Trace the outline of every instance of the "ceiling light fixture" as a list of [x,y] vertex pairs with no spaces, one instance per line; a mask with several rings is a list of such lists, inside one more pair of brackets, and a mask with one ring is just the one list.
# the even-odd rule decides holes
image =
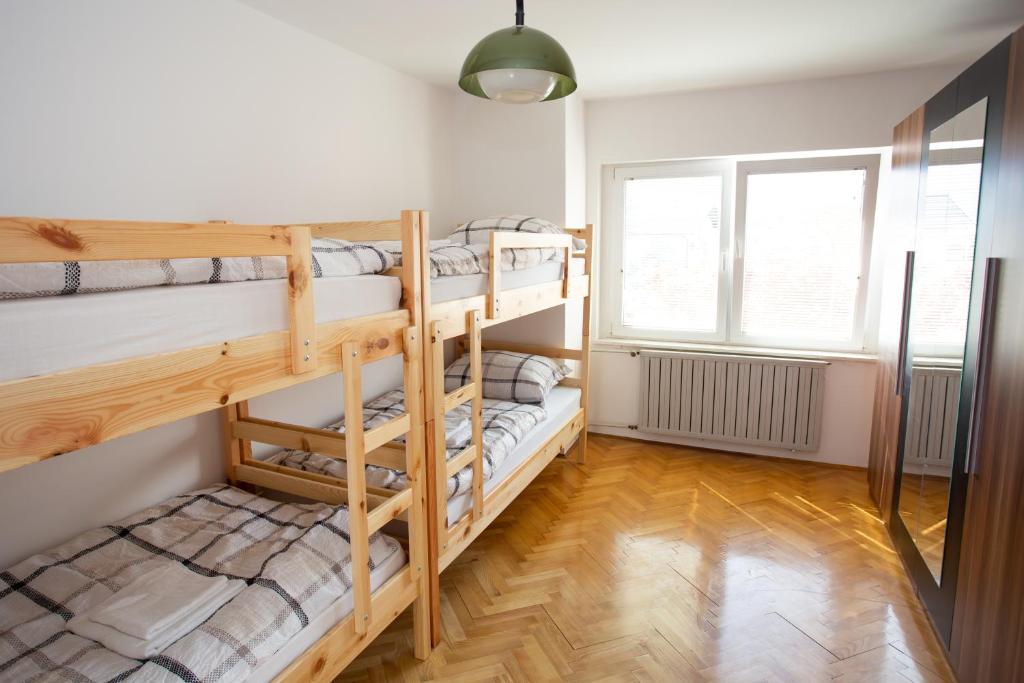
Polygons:
[[524,104],[559,99],[573,93],[577,87],[574,68],[568,54],[556,40],[542,31],[524,26],[523,0],[516,0],[515,26],[496,31],[483,38],[470,52],[463,65],[459,81],[460,88],[472,95],[508,104]]

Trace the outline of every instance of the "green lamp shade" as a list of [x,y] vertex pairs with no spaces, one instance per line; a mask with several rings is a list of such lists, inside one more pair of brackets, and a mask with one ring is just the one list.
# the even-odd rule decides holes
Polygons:
[[469,53],[462,68],[459,84],[464,91],[476,96],[507,103],[527,103],[559,99],[573,93],[577,87],[573,65],[567,53],[557,41],[542,31],[524,26],[514,26],[496,31],[482,39]]

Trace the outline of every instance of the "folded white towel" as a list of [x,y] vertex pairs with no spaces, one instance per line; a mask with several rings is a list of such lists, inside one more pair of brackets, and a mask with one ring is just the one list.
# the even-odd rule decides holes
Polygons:
[[[169,569],[165,566],[143,575],[107,599],[86,612],[75,617],[68,622],[68,629],[83,637],[99,642],[109,649],[132,659],[147,659],[156,655],[204,622],[245,587],[243,580],[228,580],[224,577],[207,578],[196,575],[177,563],[169,563],[181,569]],[[180,573],[183,571],[203,580],[199,581]]]
[[463,448],[469,444],[472,439],[472,428],[471,421],[468,417],[453,415],[446,415],[445,420],[446,447],[452,449],[459,448]]
[[142,575],[89,611],[88,616],[90,620],[112,627],[130,636],[144,640],[153,639],[169,625],[180,621],[183,616],[198,610],[223,591],[229,580],[223,576],[203,576],[194,572],[177,562],[165,562],[157,568]]

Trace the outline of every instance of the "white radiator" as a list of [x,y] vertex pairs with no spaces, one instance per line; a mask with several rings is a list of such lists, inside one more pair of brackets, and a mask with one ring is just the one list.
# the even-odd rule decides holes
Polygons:
[[950,469],[957,422],[960,385],[960,368],[914,367],[912,371],[907,423],[906,443],[904,449],[904,465],[919,466],[926,465],[930,468]]
[[642,351],[641,355],[641,397],[639,431],[725,442],[735,442],[805,451],[817,450],[819,444],[826,361],[712,354]]

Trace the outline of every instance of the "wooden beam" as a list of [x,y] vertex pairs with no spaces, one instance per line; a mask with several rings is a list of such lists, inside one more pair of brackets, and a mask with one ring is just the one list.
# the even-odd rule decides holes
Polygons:
[[238,438],[233,429],[238,420],[248,417],[248,404],[246,400],[226,406],[221,411],[223,422],[223,432],[225,447],[225,470],[228,481],[235,485],[234,474],[234,468],[248,460],[252,460],[251,444],[242,438]]
[[[236,438],[280,446],[284,448],[316,453],[329,457],[345,459],[347,446],[344,434],[330,430],[313,428],[257,418],[248,418],[235,421],[230,429]],[[405,461],[404,448],[397,444],[386,443],[365,456],[365,463],[401,471],[405,469]]]
[[[391,442],[396,438],[406,434],[410,428],[410,419],[408,413],[404,413],[391,419],[379,426],[364,432],[363,436],[365,452],[369,452],[377,449]],[[404,461],[401,467],[397,469],[404,469]]]
[[401,239],[401,220],[372,220],[370,221],[356,221],[324,222],[311,224],[312,236],[319,238],[331,238],[342,239],[355,242],[376,241],[392,241]]
[[489,319],[498,319],[502,316],[501,305],[501,274],[502,270],[501,251],[502,241],[500,235],[505,233],[495,232],[490,232],[490,241],[488,257],[489,276],[486,314]]
[[316,353],[316,328],[314,302],[311,235],[308,226],[294,226],[289,228],[291,251],[286,258],[289,319],[289,332],[292,368],[295,375],[315,370],[317,362]]
[[413,611],[413,629],[414,655],[419,659],[426,659],[432,647],[431,632],[433,618],[432,607],[433,603],[432,582],[438,580],[435,563],[431,565],[429,511],[428,499],[430,494],[424,438],[425,417],[423,411],[423,341],[417,328],[409,327],[404,332],[404,375],[406,406],[412,424],[405,443],[407,478],[412,500],[408,513],[409,560],[418,588]]
[[473,384],[482,390],[474,392],[471,411],[472,441],[475,453],[472,462],[472,487],[473,503],[472,512],[474,520],[481,518],[484,512],[484,495],[483,491],[484,477],[483,459],[484,453],[482,418],[483,404],[482,341],[481,315],[479,311],[467,312],[467,339],[470,355],[470,377]]
[[355,342],[345,342],[341,349],[343,368],[346,437],[348,449],[346,457],[347,475],[349,490],[349,536],[352,564],[352,588],[356,633],[366,634],[371,619],[369,558],[369,538],[364,455],[365,455],[360,350]]
[[478,452],[475,444],[471,444],[446,462],[446,474],[449,478],[455,475],[466,466],[474,462]]
[[292,252],[291,229],[285,226],[247,225],[224,223],[191,223],[49,219],[30,217],[0,217],[0,263],[36,263],[40,262],[264,256],[287,256]]
[[[493,319],[488,317],[483,319],[482,326],[486,328],[539,311],[565,304],[567,300],[562,296],[563,286],[561,279],[519,288],[504,290],[501,295],[501,309],[500,318]],[[476,296],[432,304],[427,319],[443,323],[446,340],[466,333],[465,312],[471,310],[487,310],[489,295]],[[573,275],[570,281],[570,300],[581,299],[589,293],[589,275]]]
[[[292,477],[305,479],[330,485],[348,491],[348,482],[344,479],[298,469],[282,465],[265,462],[256,459],[246,462],[248,466],[264,470],[276,472]],[[398,493],[396,490],[367,486],[367,500],[370,507],[382,504]]]
[[[577,443],[574,459],[578,464],[584,464],[586,460],[586,453],[588,440],[589,406],[591,328],[591,311],[592,299],[588,288],[583,299],[582,332],[580,367],[581,394],[580,403],[583,414],[582,419],[583,425]],[[584,274],[588,279],[592,276],[593,256],[593,225],[588,224],[580,237],[585,240],[586,246],[584,260]]]
[[345,504],[348,499],[348,495],[345,489],[335,485],[319,482],[285,473],[245,464],[234,467],[234,479],[238,481],[335,505]]
[[408,326],[409,312],[401,310],[377,315],[328,323],[318,326],[317,345],[318,362],[316,370],[298,376],[292,373],[289,332],[281,331],[226,342],[97,365],[0,383],[0,471],[10,469],[241,401],[339,371],[342,366],[338,346],[348,340],[359,346],[366,362],[401,353],[403,329]]
[[475,383],[469,383],[445,395],[444,400],[444,409],[447,413],[475,397],[477,393]]
[[[435,521],[440,540],[447,536],[447,483],[445,419],[445,398],[443,374],[444,370],[443,327],[436,321],[431,323],[430,346],[429,354],[432,358],[432,371],[430,389],[432,397],[429,402],[433,407],[433,413],[427,418],[433,423],[432,432],[432,442],[428,449],[430,457],[427,466],[435,469],[435,494],[437,502]],[[439,541],[443,546],[443,541]]]
[[383,503],[375,507],[369,512],[367,524],[368,534],[372,534],[380,530],[386,523],[398,519],[404,512],[410,508],[413,502],[413,492],[411,488],[406,488]]
[[581,360],[583,354],[582,350],[562,348],[544,345],[497,341],[499,340],[485,340],[482,344],[483,350],[500,350],[539,355],[555,359],[576,360]]

